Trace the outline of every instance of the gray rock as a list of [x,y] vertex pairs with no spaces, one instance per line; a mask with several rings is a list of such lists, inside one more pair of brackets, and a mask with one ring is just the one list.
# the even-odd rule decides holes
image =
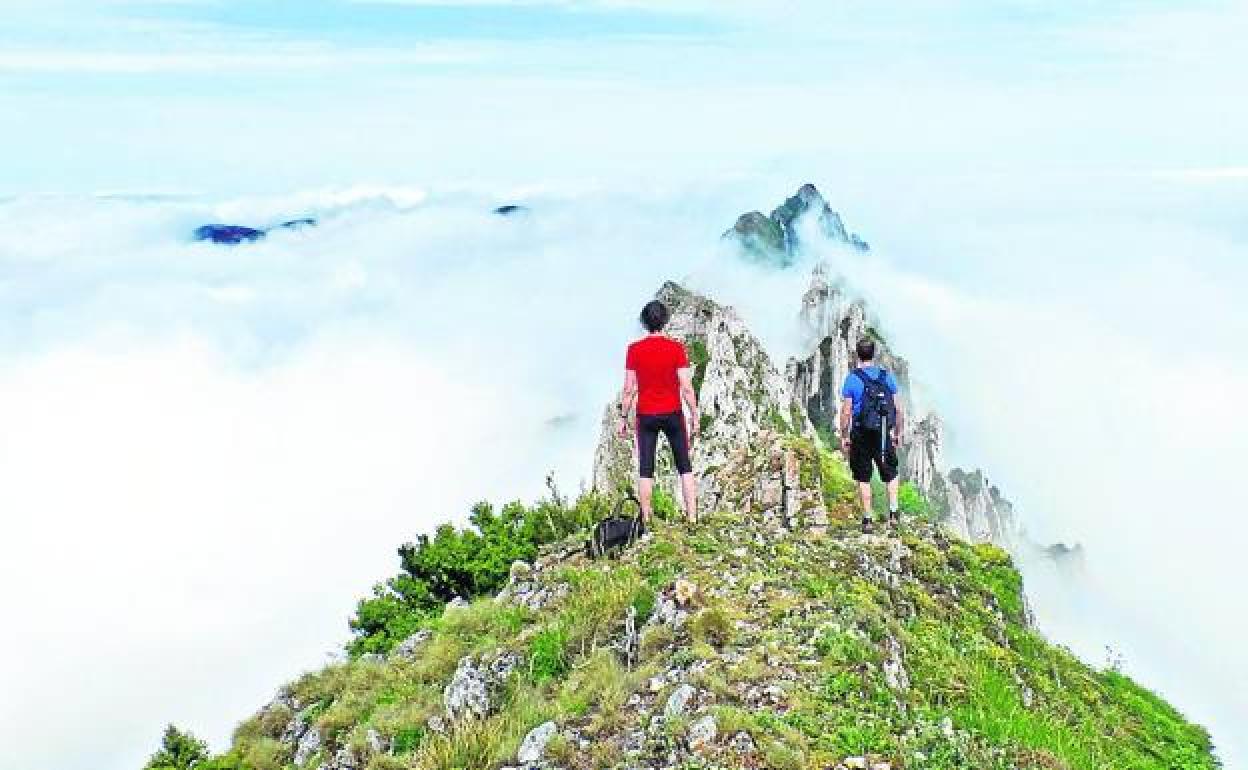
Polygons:
[[395,657],[410,658],[415,657],[416,651],[428,641],[432,635],[432,631],[428,629],[422,629],[409,636],[397,645],[393,650],[391,654]]
[[446,732],[447,728],[445,720],[440,716],[434,715],[428,718],[427,725],[431,732],[442,734]]
[[462,598],[457,596],[445,605],[444,612],[456,609],[461,609],[469,607],[469,602]]
[[885,642],[886,653],[883,665],[883,671],[886,684],[893,690],[897,692],[903,692],[909,689],[910,681],[904,665],[902,647],[894,637],[888,636]]
[[651,618],[647,621],[647,625],[666,625],[676,629],[683,626],[687,620],[689,615],[687,611],[680,608],[674,599],[666,595],[660,595],[656,602],[654,612]]
[[639,643],[640,639],[636,622],[636,607],[629,606],[626,616],[624,634],[620,642],[621,651],[625,659],[626,667],[631,669],[636,661],[639,649]]
[[492,683],[499,685],[503,684],[517,668],[520,664],[521,660],[517,654],[510,652],[504,652],[492,660],[489,665],[489,677]]
[[514,560],[509,571],[509,582],[515,582],[526,579],[532,574],[533,570],[532,565],[522,560]]
[[540,761],[543,757],[547,745],[557,732],[557,725],[552,721],[547,721],[530,731],[524,739],[518,752],[517,759],[520,763],[528,764]]
[[448,720],[452,722],[458,722],[467,718],[481,718],[487,716],[491,709],[488,680],[486,675],[474,662],[471,656],[466,656],[459,661],[458,667],[451,681],[444,690],[444,704]]
[[715,740],[718,733],[716,721],[712,715],[705,715],[692,723],[689,728],[687,736],[687,742],[690,749],[695,752],[700,752],[710,746]]
[[1019,675],[1015,672],[1014,679],[1020,690],[1021,698],[1024,708],[1031,709],[1034,703],[1034,692]]
[[363,654],[359,658],[360,661],[370,663],[380,663],[385,661],[384,657],[378,653],[371,652]]
[[283,731],[279,739],[282,744],[295,745],[303,736],[309,726],[303,712],[299,710],[289,721]]
[[673,691],[667,700],[664,711],[664,715],[668,718],[678,717],[684,714],[688,708],[690,702],[696,694],[695,688],[688,684],[682,684]]
[[366,732],[365,739],[371,753],[376,754],[381,754],[387,752],[387,743],[378,731],[370,727]]
[[[303,766],[321,749],[321,738],[319,730],[315,725],[309,725],[305,724],[297,739],[293,760],[296,765]],[[301,714],[298,720],[302,722],[303,718]]]
[[757,748],[755,742],[750,734],[745,731],[739,731],[729,740],[728,745],[731,750],[742,755],[754,753]]
[[359,763],[354,753],[346,746],[342,746],[335,754],[331,762],[327,765],[323,764],[320,770],[362,770],[362,764]]

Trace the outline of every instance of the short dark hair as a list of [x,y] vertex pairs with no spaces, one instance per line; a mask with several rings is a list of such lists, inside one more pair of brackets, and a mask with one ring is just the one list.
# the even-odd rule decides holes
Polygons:
[[661,302],[657,300],[652,300],[645,305],[641,311],[640,316],[640,323],[650,332],[657,332],[663,329],[670,317],[670,313],[667,307]]
[[865,337],[858,340],[855,349],[857,357],[860,361],[870,361],[874,359],[876,352],[876,345],[874,340],[869,337]]

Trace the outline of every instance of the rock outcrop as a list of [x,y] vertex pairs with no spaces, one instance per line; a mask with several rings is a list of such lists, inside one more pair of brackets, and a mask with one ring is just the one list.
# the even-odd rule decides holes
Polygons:
[[[984,480],[982,472],[946,468],[942,462],[943,424],[939,415],[918,410],[908,364],[878,331],[864,302],[849,297],[845,289],[829,281],[825,264],[814,267],[810,287],[802,296],[796,322],[810,347],[809,355],[788,360],[782,373],[734,310],[669,281],[655,294],[673,313],[666,332],[685,343],[693,367],[701,414],[693,461],[700,483],[700,509],[739,507],[758,512],[769,526],[823,529],[829,515],[821,496],[819,462],[802,451],[802,439],[835,451],[840,445],[838,418],[842,385],[855,362],[854,345],[865,336],[877,341],[877,360],[894,374],[901,389],[900,397],[908,417],[899,450],[903,479],[912,482],[939,518],[966,540],[993,542],[1013,550],[1021,530],[1010,502]],[[614,401],[605,407],[593,474],[593,487],[612,496],[634,484],[635,456],[632,430],[622,437],[617,434]],[[678,482],[668,452],[659,451],[655,480],[678,500]]]
[[[754,445],[761,431],[768,430],[813,438],[814,430],[784,377],[735,311],[669,281],[655,294],[672,312],[666,332],[684,343],[689,353],[701,413],[693,459],[694,469],[701,481],[699,504],[706,510],[726,503],[729,492],[723,468],[741,463],[741,448]],[[594,460],[593,487],[612,495],[633,485],[635,472],[633,431],[622,437],[614,430],[618,420],[613,401],[604,408],[601,436]],[[669,453],[659,453],[655,478],[675,496],[679,489]],[[760,493],[778,497],[783,486],[782,469],[777,467]]]
[[745,253],[755,259],[784,266],[792,265],[802,245],[803,230],[809,226],[814,234],[859,251],[868,251],[868,244],[856,235],[847,231],[839,214],[832,209],[814,185],[807,183],[767,216],[758,211],[752,211],[741,215],[733,226],[723,234],[723,238],[737,241]]
[[317,225],[317,220],[309,217],[285,221],[266,229],[259,229],[247,226],[230,224],[205,224],[195,229],[192,238],[197,241],[206,241],[219,244],[234,245],[262,240],[269,232],[280,229],[288,229],[295,230]]
[[838,417],[841,387],[856,361],[854,348],[858,340],[868,336],[877,342],[877,362],[895,375],[900,388],[901,402],[908,416],[899,449],[903,479],[913,482],[941,518],[965,539],[994,542],[1011,550],[1017,548],[1022,530],[1011,504],[996,487],[987,484],[981,470],[947,469],[940,457],[944,443],[943,421],[938,414],[921,408],[923,401],[914,394],[908,362],[893,350],[862,300],[849,298],[845,288],[828,281],[828,266],[819,262],[812,271],[811,284],[803,296],[798,317],[800,328],[812,350],[805,358],[790,360],[786,368],[794,396],[802,405],[821,439],[834,447],[840,444]]

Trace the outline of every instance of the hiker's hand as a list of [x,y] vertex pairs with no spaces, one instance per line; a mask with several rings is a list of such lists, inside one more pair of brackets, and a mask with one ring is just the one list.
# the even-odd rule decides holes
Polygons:
[[622,439],[627,436],[627,420],[622,416],[618,419],[617,426],[617,435]]
[[902,430],[895,428],[891,432],[894,446],[899,446],[901,442],[902,438]]

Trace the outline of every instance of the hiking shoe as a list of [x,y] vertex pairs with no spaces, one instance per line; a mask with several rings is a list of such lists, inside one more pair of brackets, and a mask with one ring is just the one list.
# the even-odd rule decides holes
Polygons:
[[868,535],[873,533],[873,524],[871,519],[864,517],[862,521],[862,530],[863,534],[868,534]]
[[900,511],[888,513],[888,526],[891,532],[895,534],[899,532],[901,523],[900,516]]

